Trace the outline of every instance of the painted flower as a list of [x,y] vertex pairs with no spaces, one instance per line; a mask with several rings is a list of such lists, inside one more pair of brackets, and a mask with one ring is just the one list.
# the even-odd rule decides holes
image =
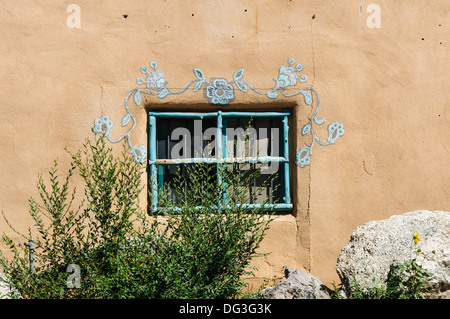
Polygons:
[[310,159],[311,151],[310,147],[306,146],[305,146],[296,153],[296,164],[302,167],[309,165],[311,162],[311,157]]
[[330,144],[334,144],[335,142],[339,137],[344,135],[344,129],[343,124],[342,124],[338,122],[332,122],[328,127],[328,131],[329,133],[327,139]]
[[420,236],[419,232],[418,232],[414,234],[413,237],[414,243],[417,244],[421,239],[420,240]]
[[106,114],[94,120],[94,125],[93,132],[96,134],[105,134],[103,135],[108,136],[110,135],[113,124],[113,123]]
[[152,89],[161,89],[165,87],[166,83],[164,77],[164,72],[162,71],[154,71],[148,76],[146,81],[147,83],[147,88]]
[[297,81],[297,74],[294,68],[283,65],[283,66],[280,67],[278,79],[275,79],[276,83],[276,89],[284,88],[288,86],[292,86],[296,85]]
[[208,85],[205,90],[206,96],[212,104],[220,104],[224,105],[229,103],[230,101],[234,99],[234,93],[233,86],[224,79],[214,79],[212,85]]
[[147,154],[145,146],[142,144],[139,146],[136,145],[131,149],[130,154],[134,155],[133,156],[135,161],[139,163],[144,163],[146,159]]

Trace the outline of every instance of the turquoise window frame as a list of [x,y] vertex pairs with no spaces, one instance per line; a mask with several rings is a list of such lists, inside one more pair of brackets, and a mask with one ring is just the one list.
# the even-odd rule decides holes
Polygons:
[[[230,163],[226,157],[226,128],[227,118],[274,118],[281,119],[281,130],[280,134],[283,148],[281,156],[276,157],[272,156],[257,157],[250,163],[258,163],[279,162],[283,167],[283,174],[280,174],[281,203],[260,205],[262,204],[242,204],[249,209],[262,206],[265,209],[275,211],[291,211],[293,207],[290,194],[289,153],[289,123],[290,111],[286,110],[275,112],[245,112],[223,111],[222,110],[211,112],[168,112],[148,111],[149,121],[148,140],[149,150],[148,154],[149,172],[149,186],[151,190],[151,201],[150,206],[151,210],[156,210],[158,206],[158,192],[161,181],[161,174],[158,174],[157,159],[157,150],[156,146],[157,142],[157,118],[177,118],[196,119],[217,118],[216,149],[216,158],[197,158],[190,161],[183,161],[184,164],[189,164],[203,162],[212,164],[225,162]],[[220,174],[216,177],[220,180]],[[241,161],[237,163],[245,163]]]

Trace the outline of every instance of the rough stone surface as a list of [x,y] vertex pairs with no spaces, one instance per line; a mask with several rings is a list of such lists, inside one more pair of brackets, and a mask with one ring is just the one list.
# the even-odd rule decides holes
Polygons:
[[280,280],[276,285],[264,289],[258,294],[257,298],[274,299],[330,299],[327,293],[324,292],[320,289],[324,287],[322,282],[317,278],[310,274],[296,269],[285,269],[285,279]]
[[[427,298],[450,298],[450,212],[440,211],[427,211],[421,210],[393,216],[384,220],[372,221],[356,228],[353,232],[349,242],[341,251],[337,261],[336,270],[346,290],[354,278],[359,285],[366,286],[374,279],[384,281],[387,277],[391,266],[396,266],[417,256],[417,249],[421,249],[423,253],[428,255],[433,259],[425,259],[419,256],[417,261],[423,265],[424,270],[434,273],[429,282],[433,285],[427,294]],[[421,241],[415,244],[412,236],[419,231]]]

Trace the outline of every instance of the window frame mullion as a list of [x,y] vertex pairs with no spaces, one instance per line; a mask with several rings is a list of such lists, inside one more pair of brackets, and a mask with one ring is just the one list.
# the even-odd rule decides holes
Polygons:
[[227,189],[226,185],[223,185],[222,173],[223,169],[222,165],[224,165],[224,158],[226,155],[226,153],[224,157],[224,149],[227,150],[224,146],[224,138],[226,138],[226,126],[224,135],[224,129],[222,111],[217,111],[217,115],[216,148],[217,168],[216,166],[217,178],[217,191],[219,195],[222,190],[223,192],[221,200],[223,204],[219,203],[219,207],[226,204],[226,194],[225,190]]
[[[285,204],[289,204],[291,203],[290,192],[290,185],[289,166],[289,162],[286,162],[282,164],[284,167],[284,193],[283,200]],[[289,141],[288,137],[289,131],[289,121],[288,123],[289,118],[286,114],[282,120],[283,128],[283,157],[289,159],[289,145],[288,141]]]
[[149,132],[150,130],[149,139],[149,161],[151,178],[150,179],[152,184],[151,187],[151,208],[153,211],[157,209],[158,201],[158,190],[159,188],[157,184],[158,183],[157,174],[156,160],[157,156],[156,151],[156,117],[150,114],[149,119]]

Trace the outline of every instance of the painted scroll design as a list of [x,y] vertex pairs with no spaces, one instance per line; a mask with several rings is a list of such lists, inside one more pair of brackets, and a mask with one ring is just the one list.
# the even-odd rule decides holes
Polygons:
[[147,156],[145,145],[132,145],[130,135],[136,125],[136,120],[131,111],[128,104],[132,96],[135,105],[140,106],[143,94],[152,95],[162,99],[170,95],[178,95],[184,93],[193,85],[193,92],[199,92],[202,88],[204,97],[213,105],[226,106],[234,100],[236,90],[245,93],[253,92],[260,95],[264,95],[270,99],[275,99],[280,96],[291,97],[302,95],[306,104],[311,105],[315,96],[317,103],[315,111],[309,122],[302,127],[302,135],[311,134],[311,142],[307,144],[296,153],[295,163],[301,167],[309,166],[311,162],[312,150],[316,142],[323,146],[334,144],[338,138],[344,134],[343,124],[335,121],[328,126],[328,134],[326,142],[321,141],[314,131],[314,126],[324,124],[324,118],[317,118],[320,106],[320,100],[316,91],[312,88],[300,88],[291,93],[286,93],[287,88],[291,89],[307,81],[307,76],[299,73],[303,70],[302,64],[295,64],[295,60],[291,58],[286,65],[282,65],[279,69],[278,76],[273,79],[275,83],[272,89],[267,91],[258,90],[250,83],[243,79],[244,68],[237,70],[233,75],[233,80],[229,81],[224,78],[211,78],[207,80],[203,72],[197,68],[193,70],[195,78],[189,81],[182,90],[174,91],[168,88],[164,72],[158,69],[158,64],[154,61],[150,63],[150,69],[144,65],[140,70],[145,76],[137,79],[137,85],[145,85],[146,88],[136,88],[127,93],[124,104],[126,112],[121,122],[123,127],[132,124],[128,131],[115,140],[110,137],[113,123],[106,114],[95,119],[93,131],[96,134],[102,134],[112,143],[117,143],[125,139],[136,162],[145,163]]

